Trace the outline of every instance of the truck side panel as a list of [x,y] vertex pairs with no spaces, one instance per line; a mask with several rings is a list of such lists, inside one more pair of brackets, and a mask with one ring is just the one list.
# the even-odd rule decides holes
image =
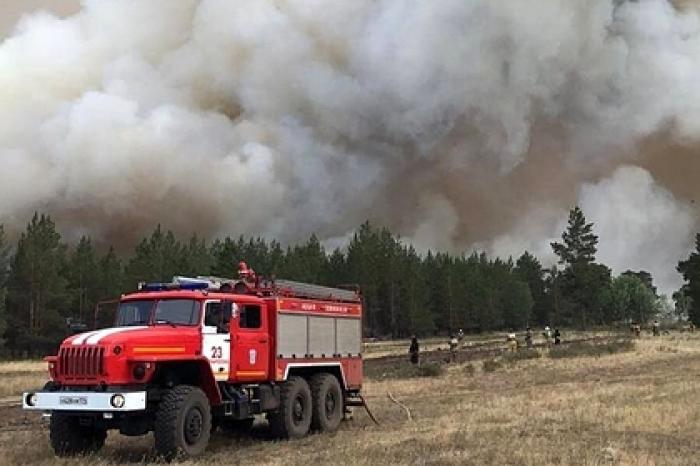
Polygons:
[[308,341],[308,327],[307,316],[303,315],[284,314],[280,313],[276,315],[277,327],[277,346],[276,353],[277,357],[296,358],[304,358],[308,353],[307,349]]
[[277,358],[321,358],[354,357],[361,356],[361,321],[356,318],[349,318],[330,316],[316,316],[279,312],[277,318],[277,339],[278,343],[276,351]]
[[361,308],[360,304],[326,302],[309,300],[284,298],[268,301],[271,333],[274,337],[272,364],[276,382],[286,380],[290,370],[311,370],[315,367],[327,366],[338,370],[348,389],[359,389],[362,384],[362,331]]
[[[319,355],[323,358],[332,356],[338,353],[336,349],[336,319],[332,317],[309,316],[307,321],[308,327],[308,354],[312,357]],[[284,316],[280,313],[280,317]]]
[[360,355],[362,338],[361,320],[354,318],[335,318],[336,332],[336,353],[341,356],[345,356],[350,357]]

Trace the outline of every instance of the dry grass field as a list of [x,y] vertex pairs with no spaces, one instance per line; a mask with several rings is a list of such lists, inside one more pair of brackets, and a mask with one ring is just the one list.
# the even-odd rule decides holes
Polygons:
[[47,381],[46,370],[46,363],[39,361],[23,361],[19,362],[4,362],[0,363],[0,395],[0,399],[18,394],[30,387],[41,387]]
[[[493,372],[483,372],[481,361],[449,365],[441,376],[430,378],[367,380],[365,392],[369,405],[382,425],[376,426],[360,409],[335,435],[313,435],[302,440],[277,442],[268,438],[262,419],[250,435],[228,435],[216,432],[206,456],[184,464],[268,464],[291,465],[326,464],[431,464],[598,465],[607,464],[640,465],[700,465],[700,333],[667,335],[656,338],[645,336],[636,342],[634,351],[597,357],[551,358],[545,356],[504,365]],[[48,446],[47,433],[36,414],[26,415],[14,407],[3,407],[0,419],[0,462],[11,464],[99,464],[140,463],[152,461],[150,438],[127,438],[111,434],[104,450],[94,457],[66,460],[55,460]],[[37,365],[0,365],[4,385],[20,388],[14,380],[36,372]],[[388,399],[388,391],[411,410],[412,421],[403,408]],[[404,353],[403,345],[395,345],[398,352]]]

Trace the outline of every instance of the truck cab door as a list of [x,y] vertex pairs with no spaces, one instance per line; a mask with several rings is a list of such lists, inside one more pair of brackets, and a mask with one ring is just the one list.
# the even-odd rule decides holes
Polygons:
[[261,304],[238,304],[238,319],[232,320],[232,325],[235,329],[233,346],[234,350],[234,357],[232,363],[233,378],[240,382],[250,382],[263,381],[268,378],[269,364],[269,347],[270,341],[266,314]]
[[204,307],[204,317],[202,329],[202,353],[209,361],[214,376],[217,381],[225,381],[229,379],[230,354],[231,340],[229,328],[230,324],[230,317],[224,312],[225,306],[220,300],[210,300],[205,302]]

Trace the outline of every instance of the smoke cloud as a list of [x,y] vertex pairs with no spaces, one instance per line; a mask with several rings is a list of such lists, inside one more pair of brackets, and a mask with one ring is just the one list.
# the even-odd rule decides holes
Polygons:
[[696,2],[659,0],[431,1],[359,0],[346,2],[249,0],[84,0],[78,13],[61,18],[42,11],[23,16],[0,46],[0,221],[18,231],[34,209],[52,213],[69,239],[87,233],[99,240],[126,248],[159,222],[181,234],[260,234],[290,242],[315,234],[334,243],[367,218],[390,227],[423,247],[463,251],[479,245],[500,253],[526,245],[547,258],[546,240],[562,228],[568,208],[580,202],[601,235],[600,259],[619,269],[647,267],[670,288],[679,282],[672,265],[687,252],[697,214],[686,206],[700,194],[700,184],[687,181],[688,166],[694,166],[700,126],[700,21]]
[[[609,177],[594,183],[585,183],[579,191],[579,204],[587,216],[587,220],[595,223],[595,232],[599,237],[598,256],[617,274],[629,270],[644,270],[652,272],[656,284],[660,290],[666,292],[677,289],[679,279],[674,269],[681,255],[693,247],[692,236],[696,224],[692,207],[679,202],[668,190],[658,185],[647,170],[633,166],[621,166]],[[555,263],[557,259],[551,250],[550,242],[560,240],[561,231],[565,228],[568,214],[565,210],[551,206],[534,211],[527,217],[520,220],[514,233],[499,236],[487,248],[502,255],[516,255],[525,250],[532,251],[547,263]]]

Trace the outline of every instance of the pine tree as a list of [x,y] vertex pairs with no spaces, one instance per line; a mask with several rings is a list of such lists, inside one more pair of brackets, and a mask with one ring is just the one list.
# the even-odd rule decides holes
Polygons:
[[9,247],[6,240],[4,226],[0,224],[0,349],[4,347],[5,341],[4,337],[7,326],[6,304],[7,290],[6,286],[9,266]]
[[517,277],[528,285],[533,302],[533,312],[532,319],[540,326],[546,326],[550,321],[550,312],[549,303],[545,291],[545,286],[544,271],[539,261],[533,255],[526,251],[518,258],[514,272]]
[[593,223],[587,223],[584,214],[580,208],[577,206],[570,210],[567,229],[562,233],[562,243],[553,242],[551,245],[554,252],[559,258],[559,263],[568,267],[578,264],[588,264],[594,262],[597,250],[598,238],[592,231],[593,227]]
[[309,283],[323,283],[324,270],[326,269],[326,254],[324,249],[316,235],[312,235],[306,243],[301,245],[297,245],[288,249],[281,272],[282,277]]
[[559,294],[556,302],[557,312],[562,320],[561,324],[577,325],[583,328],[592,323],[605,323],[610,321],[611,317],[605,314],[605,307],[604,298],[608,292],[611,281],[611,274],[610,269],[603,265],[594,263],[597,249],[598,238],[593,232],[593,223],[587,223],[584,214],[578,206],[570,211],[567,229],[562,233],[562,243],[553,242],[551,245],[554,252],[559,258],[559,263],[564,266],[564,270],[556,276],[556,287]]
[[173,276],[180,274],[183,254],[183,248],[181,244],[175,237],[172,231],[163,232],[159,224],[149,238],[145,238],[135,247],[135,254],[126,267],[126,286],[134,289],[139,282],[166,282],[171,280]]
[[514,330],[524,328],[528,322],[530,317],[530,313],[534,303],[528,284],[519,280],[514,275],[503,283],[500,295],[500,301],[503,318],[503,325],[505,329]]
[[445,332],[454,332],[458,326],[457,319],[458,309],[456,309],[454,287],[456,279],[453,273],[454,263],[453,259],[449,254],[428,252],[425,261],[424,274],[426,278],[429,300],[429,304],[430,314],[434,317],[437,330]]
[[70,291],[72,304],[72,309],[76,317],[81,321],[87,317],[97,301],[98,273],[94,250],[90,239],[84,236],[80,240],[69,260],[68,267],[68,286]]
[[382,228],[378,233],[378,253],[377,262],[379,281],[379,297],[380,307],[385,311],[378,314],[378,324],[382,332],[393,337],[398,336],[399,328],[399,321],[403,313],[401,306],[400,266],[401,254],[401,244],[387,228]]
[[12,344],[36,351],[47,345],[54,345],[65,333],[66,328],[64,319],[69,298],[66,288],[66,248],[50,217],[35,213],[19,240],[16,252],[11,262],[8,291],[8,305],[18,313],[8,316],[8,336]]
[[680,261],[677,267],[678,272],[682,274],[686,284],[684,288],[684,295],[690,298],[688,303],[688,319],[696,325],[700,327],[700,234],[696,234],[696,248],[685,261]]
[[348,246],[347,255],[348,274],[351,282],[359,284],[362,290],[363,295],[365,318],[364,317],[365,334],[369,336],[381,336],[382,330],[379,325],[379,317],[382,310],[380,306],[380,297],[381,287],[378,269],[379,257],[379,240],[376,232],[369,222],[364,222],[354,234]]
[[116,301],[124,290],[124,273],[120,259],[117,256],[113,247],[110,247],[105,255],[100,258],[98,262],[96,301],[93,313],[88,321],[92,328],[101,328],[111,326],[114,321],[114,313],[117,307]]
[[182,256],[178,274],[189,276],[210,275],[212,267],[214,261],[210,250],[203,239],[199,239],[196,232],[182,249]]
[[233,278],[237,276],[238,266],[238,262],[244,259],[242,247],[243,237],[238,242],[227,236],[223,241],[219,240],[214,241],[210,251],[213,261],[211,272],[214,276]]
[[400,268],[402,272],[399,281],[399,287],[400,291],[398,296],[400,312],[395,331],[398,336],[407,336],[412,334],[421,335],[430,335],[435,333],[435,323],[428,304],[428,293],[425,280],[422,274],[422,266],[420,257],[412,246],[403,247],[400,257]]
[[340,248],[336,248],[329,257],[326,264],[326,268],[323,275],[325,284],[329,286],[335,286],[343,284],[348,285],[352,284],[347,271],[347,264],[345,255]]
[[124,287],[124,273],[121,261],[117,256],[113,247],[110,247],[105,255],[100,258],[98,264],[98,274],[97,297],[99,301],[118,298],[123,291]]

